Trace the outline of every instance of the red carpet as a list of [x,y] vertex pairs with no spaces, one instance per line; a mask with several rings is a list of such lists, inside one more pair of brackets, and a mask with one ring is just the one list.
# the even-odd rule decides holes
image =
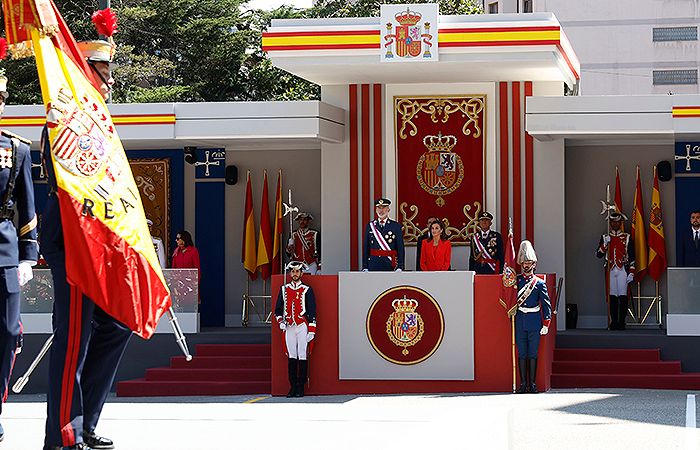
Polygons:
[[659,349],[596,349],[556,348],[554,354],[552,377],[552,388],[630,388],[695,390],[700,389],[700,373],[682,373],[680,361],[661,361]]
[[201,344],[196,346],[195,355],[189,363],[182,357],[172,357],[170,367],[148,369],[144,378],[117,383],[117,396],[124,397],[178,396],[269,394],[271,390],[271,349],[269,344]]

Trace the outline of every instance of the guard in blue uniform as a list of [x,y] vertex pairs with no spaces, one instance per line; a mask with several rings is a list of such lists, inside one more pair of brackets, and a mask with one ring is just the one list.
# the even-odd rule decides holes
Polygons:
[[478,215],[478,228],[472,235],[470,243],[471,248],[469,262],[469,270],[477,273],[475,274],[498,274],[502,273],[504,261],[504,249],[503,240],[501,234],[491,229],[493,217],[491,213],[484,211]]
[[[6,400],[9,390],[10,378],[21,336],[19,287],[32,279],[32,269],[38,258],[37,227],[37,217],[35,213],[33,185],[31,171],[30,141],[3,130],[0,134],[0,202],[0,269],[0,379],[2,383],[2,404]],[[0,118],[4,110],[7,95],[7,78],[0,74]],[[4,430],[0,424],[0,442],[4,437]],[[18,230],[14,225],[15,210],[16,210]]]
[[[95,431],[102,409],[115,377],[118,366],[131,334],[131,330],[107,314],[66,279],[66,272],[64,242],[56,183],[47,128],[42,133],[43,158],[46,165],[50,192],[43,217],[41,237],[42,252],[51,269],[54,285],[54,302],[53,317],[54,339],[49,358],[49,386],[47,398],[47,417],[44,450],[71,449],[111,449],[115,447],[111,440],[97,435]],[[79,43],[79,47],[86,58],[97,79],[102,81],[101,93],[106,96],[113,82],[109,68],[115,45],[110,41],[89,41]]]
[[536,380],[538,349],[541,335],[547,335],[551,321],[551,303],[547,291],[546,282],[534,274],[537,261],[537,256],[531,243],[526,240],[521,243],[516,261],[522,266],[522,273],[517,278],[517,307],[515,319],[515,336],[519,357],[518,365],[521,383],[518,393],[537,393]]
[[398,222],[389,218],[390,207],[391,201],[385,198],[375,200],[375,210],[378,217],[366,226],[363,243],[362,271],[402,271],[404,267],[404,245],[402,227]]

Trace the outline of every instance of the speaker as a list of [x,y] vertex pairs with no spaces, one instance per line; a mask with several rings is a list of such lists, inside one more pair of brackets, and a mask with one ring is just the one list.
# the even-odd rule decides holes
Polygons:
[[238,179],[238,170],[237,166],[233,165],[228,165],[225,169],[225,181],[227,185],[234,185],[237,183]]
[[657,163],[656,167],[659,180],[663,182],[670,181],[672,178],[672,166],[670,161],[666,160]]
[[185,162],[191,165],[193,165],[196,161],[197,163],[197,158],[196,153],[197,147],[189,146],[185,147],[184,148],[184,158]]

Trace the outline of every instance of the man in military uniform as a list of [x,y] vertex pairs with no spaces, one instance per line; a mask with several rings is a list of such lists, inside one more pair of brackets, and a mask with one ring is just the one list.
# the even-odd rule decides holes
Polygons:
[[[43,157],[46,163],[50,192],[43,217],[41,239],[42,251],[50,267],[54,284],[54,307],[53,312],[54,338],[49,358],[49,382],[47,398],[47,418],[44,450],[68,449],[111,449],[115,447],[111,440],[97,435],[95,431],[103,406],[115,377],[118,366],[131,334],[131,330],[110,316],[79,291],[77,287],[69,283],[66,277],[65,248],[56,183],[48,132],[45,126],[42,138]],[[114,81],[111,76],[110,65],[115,48],[114,42],[100,41],[79,42],[79,47],[98,81],[101,94],[106,98]]]
[[399,223],[389,218],[390,207],[391,201],[385,198],[375,200],[376,219],[367,224],[364,236],[362,268],[363,271],[402,271],[404,267],[404,245],[402,228]]
[[320,273],[321,260],[320,255],[320,233],[316,230],[308,227],[309,222],[313,220],[313,216],[309,213],[305,212],[300,212],[295,219],[299,225],[298,229],[294,231],[288,242],[287,253],[291,259],[305,263],[306,267],[306,273],[315,274]]
[[522,267],[522,273],[517,276],[517,297],[515,321],[515,336],[519,357],[518,364],[521,383],[518,393],[537,393],[536,380],[538,349],[541,335],[547,335],[551,321],[552,309],[545,282],[534,274],[537,261],[537,256],[531,243],[526,240],[521,243],[517,257],[517,263]]
[[[32,269],[38,258],[37,227],[37,217],[35,213],[33,185],[31,171],[30,141],[2,130],[0,134],[0,200],[0,264],[0,305],[0,379],[2,383],[2,403],[6,400],[9,390],[10,378],[21,336],[19,288],[33,277]],[[7,78],[0,74],[0,118],[4,110],[7,97]],[[4,430],[0,424],[0,442],[4,437]],[[14,224],[15,208],[17,216],[17,229]]]
[[498,274],[502,272],[504,260],[504,249],[503,240],[501,234],[491,229],[493,217],[491,213],[484,211],[478,215],[478,228],[472,235],[470,244],[471,248],[469,262],[469,270],[474,271],[478,274]]
[[316,332],[316,303],[313,289],[301,282],[302,273],[308,269],[302,261],[291,261],[286,266],[292,281],[281,287],[276,301],[275,314],[280,329],[284,332],[288,358],[288,374],[290,385],[290,390],[286,397],[304,397],[304,389],[308,376],[307,346],[313,340]]
[[635,261],[634,247],[630,235],[622,231],[622,221],[624,217],[618,210],[609,214],[609,233],[601,235],[596,253],[597,258],[604,258],[607,280],[607,291],[609,298],[608,304],[610,319],[609,330],[624,330],[628,308],[628,284],[634,279],[635,267]]

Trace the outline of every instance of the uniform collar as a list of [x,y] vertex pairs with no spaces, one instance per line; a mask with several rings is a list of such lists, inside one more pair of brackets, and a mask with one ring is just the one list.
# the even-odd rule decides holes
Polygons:
[[624,234],[625,233],[621,230],[616,230],[618,231],[612,230],[608,233],[612,236],[620,236]]
[[486,237],[490,234],[491,230],[489,227],[486,231],[485,229],[485,231],[480,228],[479,227],[480,234],[482,237]]
[[297,289],[302,286],[302,282],[300,281],[296,282],[292,281],[290,281],[289,286],[295,289]]

